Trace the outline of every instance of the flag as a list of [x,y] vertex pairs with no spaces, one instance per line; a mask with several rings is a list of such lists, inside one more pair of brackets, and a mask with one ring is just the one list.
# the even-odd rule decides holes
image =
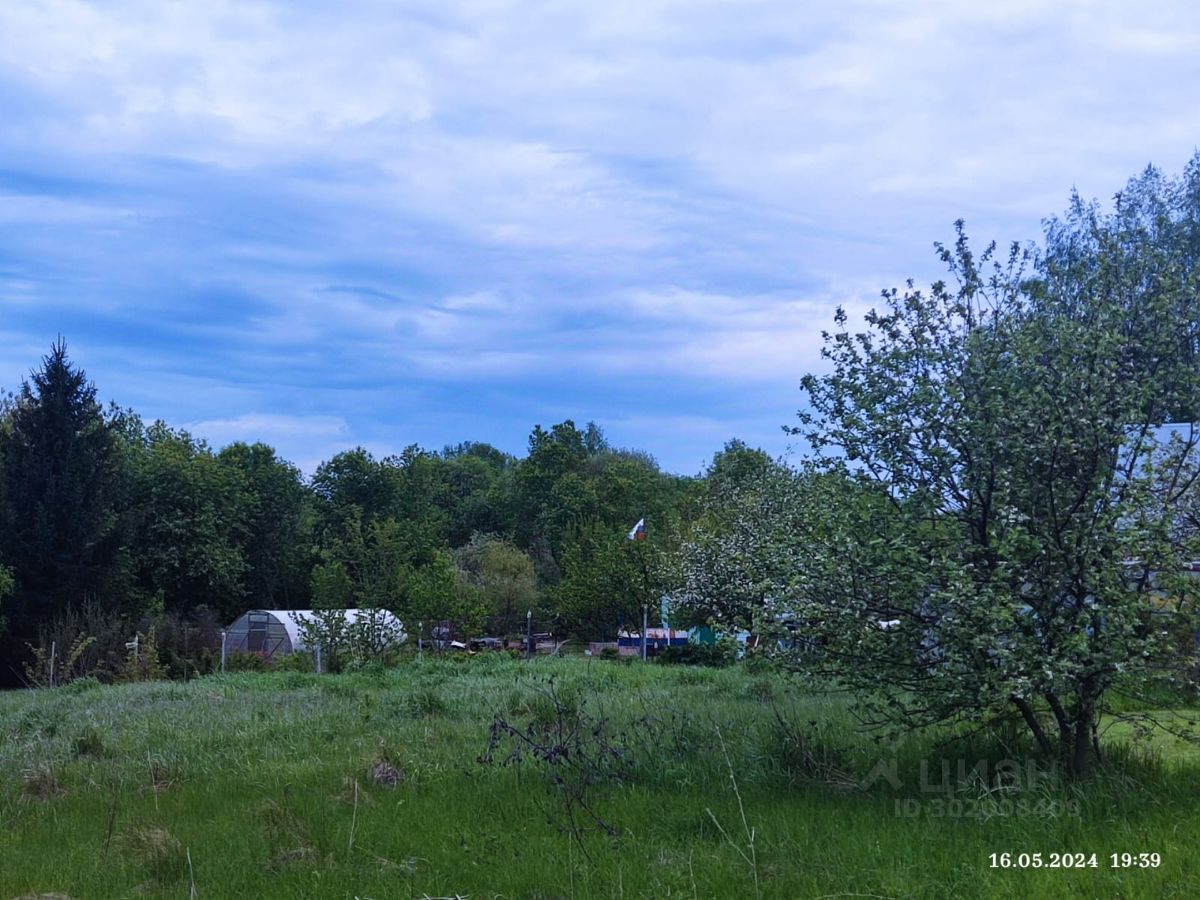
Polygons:
[[638,541],[645,540],[646,536],[646,531],[644,518],[641,518],[634,526],[627,535],[627,540],[631,540]]

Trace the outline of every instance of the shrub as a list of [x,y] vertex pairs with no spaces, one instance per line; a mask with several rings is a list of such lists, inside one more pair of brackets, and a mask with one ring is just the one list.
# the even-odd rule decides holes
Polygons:
[[262,654],[237,651],[227,652],[226,661],[226,672],[264,672],[268,670],[268,664],[266,659]]
[[207,607],[201,605],[186,616],[176,613],[171,613],[152,619],[143,620],[138,629],[147,634],[153,627],[159,655],[168,677],[175,679],[186,679],[214,672],[219,666],[220,625],[215,613]]
[[62,685],[88,675],[106,683],[121,666],[125,651],[125,643],[130,639],[131,629],[127,622],[96,602],[85,602],[70,607],[38,631],[37,645],[31,648],[34,661],[27,672],[33,685],[48,684],[50,651],[55,646],[55,685]]
[[271,659],[271,668],[277,672],[287,672],[310,673],[315,672],[315,662],[313,656],[307,652],[294,652],[289,654],[280,654]]
[[586,832],[597,831],[616,839],[621,832],[599,806],[601,795],[629,780],[635,768],[635,760],[629,730],[616,727],[580,693],[577,685],[559,686],[552,678],[543,687],[535,687],[535,694],[528,705],[529,719],[524,725],[511,722],[503,715],[494,716],[486,749],[479,759],[481,765],[528,766],[541,776],[550,797],[557,801],[558,810],[548,810],[547,820],[572,838],[586,858],[588,853],[584,840]]
[[69,648],[54,641],[48,643],[44,640],[39,646],[27,645],[34,657],[33,661],[25,665],[25,674],[30,685],[44,687],[67,683],[73,678],[73,673],[79,670],[81,661],[89,649],[95,642],[95,638],[79,634]]
[[156,638],[156,624],[152,624],[145,634],[138,632],[135,637],[136,645],[128,649],[128,654],[115,675],[114,680],[122,683],[164,680],[167,676],[167,671],[159,655]]
[[96,678],[92,676],[83,676],[68,683],[61,688],[62,692],[69,694],[81,694],[90,692],[99,689],[103,684]]
[[395,654],[405,638],[403,627],[387,610],[359,608],[353,621],[347,621],[345,609],[317,607],[312,614],[299,622],[299,629],[304,645],[322,648],[322,668],[332,674],[341,671],[351,664],[362,664],[375,659],[394,660]]
[[666,647],[659,653],[657,658],[661,663],[676,665],[692,665],[712,667],[724,667],[732,664],[735,660],[734,654],[727,647],[717,644],[689,643],[684,645]]

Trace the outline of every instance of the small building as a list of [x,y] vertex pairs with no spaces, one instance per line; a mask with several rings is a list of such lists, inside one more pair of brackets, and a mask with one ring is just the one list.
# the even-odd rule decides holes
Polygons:
[[[663,649],[674,646],[683,646],[689,643],[689,632],[684,630],[648,627],[646,631],[646,639],[647,655],[653,656]],[[618,635],[617,645],[620,655],[640,655],[642,638],[640,632],[623,632]]]
[[[244,652],[258,654],[268,658],[312,649],[305,643],[301,624],[317,615],[313,610],[249,610],[227,627],[225,634],[225,645],[227,652]],[[349,609],[339,611],[345,618],[347,625],[356,622],[360,616],[372,615],[378,617],[377,622],[389,632],[401,634],[400,641],[406,639],[401,624],[395,616],[385,610],[370,610]],[[322,611],[322,615],[327,615],[329,611]]]

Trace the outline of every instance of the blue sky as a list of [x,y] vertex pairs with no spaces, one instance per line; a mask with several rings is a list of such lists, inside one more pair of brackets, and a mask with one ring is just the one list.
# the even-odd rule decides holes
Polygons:
[[649,450],[669,470],[692,475],[732,436],[785,453],[803,374],[819,367],[820,334],[839,302],[859,315],[886,286],[939,275],[931,242],[951,239],[960,215],[977,241],[1037,238],[1041,219],[1064,208],[1070,189],[1105,199],[1149,162],[1177,173],[1199,145],[1200,15],[1189,2],[718,2],[670,0],[540,3],[501,0],[313,3],[24,0],[0,6],[0,385],[13,388],[61,333],[103,396],[221,443],[264,439],[305,469],[357,443],[379,454],[475,439],[521,453],[533,423],[597,420],[615,444]]

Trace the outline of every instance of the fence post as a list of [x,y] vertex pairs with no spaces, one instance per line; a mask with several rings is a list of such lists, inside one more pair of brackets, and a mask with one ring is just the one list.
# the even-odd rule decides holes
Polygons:
[[52,644],[50,657],[49,680],[49,687],[55,687],[55,674],[56,652],[56,641],[52,641]]
[[423,625],[423,621],[418,621],[418,657],[421,658],[422,656],[422,643]]
[[227,630],[221,630],[221,641],[220,660],[221,672],[225,673],[226,669],[227,649]]
[[534,649],[532,633],[532,612],[531,610],[527,612],[526,654],[526,658],[528,659],[532,658]]
[[315,645],[314,653],[315,651],[315,670],[318,675],[322,674],[322,661],[321,646],[319,643]]
[[647,660],[647,640],[648,618],[648,605],[643,604],[643,617],[641,639],[641,656],[642,660]]

